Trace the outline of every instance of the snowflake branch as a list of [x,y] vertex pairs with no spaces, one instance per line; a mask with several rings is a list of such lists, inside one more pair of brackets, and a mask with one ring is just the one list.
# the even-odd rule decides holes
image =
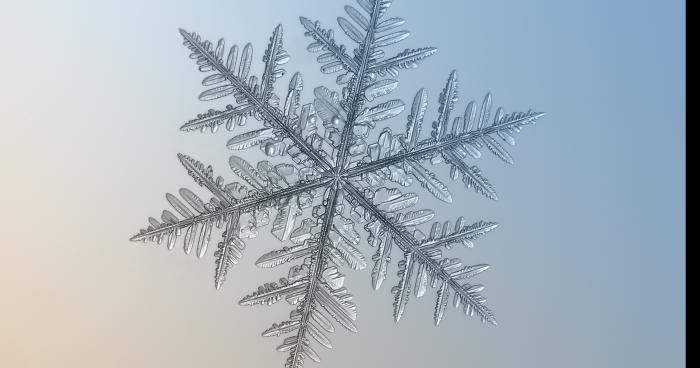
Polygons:
[[324,201],[324,205],[326,209],[321,231],[318,240],[320,245],[314,253],[312,257],[311,267],[309,273],[309,281],[304,300],[304,305],[297,334],[296,343],[296,347],[291,350],[290,361],[290,367],[294,368],[302,366],[302,354],[304,347],[305,338],[309,324],[309,319],[314,308],[314,300],[321,278],[324,269],[326,253],[328,249],[329,234],[336,214],[336,205],[340,190],[338,181],[335,181]]
[[361,46],[360,64],[357,70],[355,84],[352,89],[352,93],[348,96],[347,100],[350,110],[348,114],[348,118],[343,129],[341,136],[341,142],[339,146],[339,154],[336,167],[336,171],[344,170],[349,150],[349,146],[352,140],[354,127],[362,106],[362,102],[364,98],[364,86],[366,82],[366,75],[369,69],[370,57],[372,51],[378,20],[383,10],[382,5],[382,1],[376,0],[372,5],[369,22],[364,40]]
[[293,141],[295,145],[314,161],[317,165],[321,166],[326,170],[331,170],[332,165],[326,160],[315,150],[300,136],[294,131],[292,127],[284,123],[285,118],[279,110],[263,100],[247,85],[246,81],[242,80],[226,67],[220,59],[203,47],[202,43],[195,39],[191,33],[181,29],[180,32],[190,46],[193,51],[202,56],[222,75],[236,88],[249,104],[255,106],[259,113],[263,116],[264,120],[270,123],[276,128],[280,130]]
[[431,139],[426,139],[416,145],[416,148],[410,151],[404,151],[394,155],[379,159],[369,163],[362,163],[355,167],[345,171],[342,177],[349,178],[359,176],[367,173],[376,171],[382,168],[399,164],[407,160],[420,160],[431,157],[441,151],[451,149],[468,143],[472,143],[483,137],[524,125],[528,123],[533,122],[545,115],[542,113],[530,112],[517,119],[513,120],[501,125],[490,126],[468,132],[459,136],[449,137],[440,141],[435,141]]
[[351,184],[344,180],[342,186],[345,192],[350,196],[367,211],[395,235],[393,239],[397,241],[396,244],[405,252],[410,255],[413,260],[424,265],[431,271],[431,273],[440,279],[451,289],[471,306],[482,319],[493,324],[497,324],[492,312],[483,304],[482,300],[477,300],[465,285],[458,283],[456,279],[449,273],[415,241],[414,237],[405,230],[402,226],[398,225],[394,222],[373,204]]
[[301,182],[289,187],[275,192],[267,193],[259,193],[251,196],[226,208],[190,217],[174,223],[165,225],[154,229],[144,230],[130,239],[132,241],[144,241],[167,233],[175,230],[184,228],[193,224],[201,223],[234,213],[243,213],[259,207],[263,207],[269,205],[274,202],[306,192],[327,186],[332,180],[328,178],[321,178],[320,180],[309,182]]

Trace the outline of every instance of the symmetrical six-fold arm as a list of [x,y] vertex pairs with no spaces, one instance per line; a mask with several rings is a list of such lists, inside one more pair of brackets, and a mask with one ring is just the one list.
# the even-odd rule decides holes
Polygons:
[[211,167],[182,154],[177,156],[197,183],[213,195],[208,203],[186,188],[179,191],[181,199],[169,193],[165,196],[180,217],[165,209],[159,221],[150,217],[148,228],[142,230],[131,240],[164,242],[172,250],[178,237],[183,236],[185,253],[195,249],[199,258],[205,256],[214,227],[224,231],[215,254],[215,286],[220,288],[230,267],[241,259],[246,239],[256,237],[259,228],[269,224],[273,212],[271,234],[289,245],[260,256],[256,265],[266,268],[297,261],[290,269],[288,277],[262,286],[239,302],[243,305],[272,304],[283,299],[295,306],[288,320],[274,324],[262,333],[266,336],[288,335],[277,350],[290,352],[285,367],[302,367],[305,358],[320,361],[312,340],[330,349],[331,343],[327,335],[335,330],[334,322],[355,332],[356,307],[344,285],[340,265],[360,271],[369,262],[357,247],[362,239],[355,226],[363,223],[369,245],[376,249],[371,276],[374,289],[379,289],[386,277],[392,251],[401,253],[394,305],[394,319],[399,322],[411,294],[421,298],[430,286],[437,289],[434,322],[439,325],[452,293],[455,307],[463,306],[465,313],[495,324],[493,313],[486,307],[481,286],[465,282],[489,268],[485,265],[464,266],[459,259],[442,257],[443,251],[459,243],[471,248],[473,240],[498,226],[492,222],[466,223],[461,217],[452,224],[435,222],[426,236],[418,227],[434,218],[433,210],[414,210],[419,195],[399,190],[416,182],[439,200],[453,202],[449,189],[425,164],[448,165],[452,180],[461,178],[464,184],[491,199],[498,199],[492,186],[468,160],[479,158],[484,147],[509,164],[513,160],[499,140],[514,145],[513,135],[544,114],[535,112],[505,114],[501,108],[491,115],[491,95],[487,95],[480,106],[471,101],[464,114],[453,118],[457,93],[457,74],[453,70],[439,99],[439,106],[429,139],[420,139],[429,99],[423,88],[415,95],[404,134],[393,134],[389,127],[372,136],[372,129],[404,111],[403,101],[385,99],[396,87],[399,71],[417,67],[418,63],[437,51],[433,48],[409,49],[387,58],[383,49],[406,39],[410,33],[400,29],[406,21],[386,16],[391,0],[357,0],[359,7],[345,6],[348,18],[338,17],[338,25],[356,45],[351,54],[335,41],[333,31],[322,28],[320,23],[300,18],[307,35],[313,39],[307,50],[318,53],[322,73],[338,74],[339,94],[325,87],[314,88],[315,102],[301,106],[302,76],[294,73],[283,101],[274,93],[274,83],[286,73],[281,66],[290,59],[283,47],[281,25],[275,29],[263,58],[265,67],[260,79],[251,75],[252,46],[225,48],[223,39],[215,45],[190,32],[180,31],[201,71],[207,73],[200,99],[206,101],[233,95],[237,105],[204,113],[182,126],[182,130],[216,131],[223,124],[229,131],[244,124],[249,116],[261,122],[263,127],[236,135],[226,144],[230,150],[245,150],[257,146],[278,164],[262,161],[254,166],[237,155],[229,157],[230,169],[243,181],[226,184],[221,176],[215,177]]

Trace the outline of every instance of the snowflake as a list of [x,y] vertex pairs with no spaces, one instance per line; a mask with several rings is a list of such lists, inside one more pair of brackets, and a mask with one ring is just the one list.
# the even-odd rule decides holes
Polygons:
[[[230,268],[241,260],[247,239],[257,237],[259,229],[271,223],[271,233],[286,245],[263,255],[255,262],[259,267],[270,268],[292,263],[287,277],[263,285],[239,301],[241,305],[271,305],[283,299],[293,306],[289,319],[275,324],[263,332],[263,336],[287,336],[277,350],[289,353],[285,366],[291,368],[301,367],[306,358],[319,362],[316,344],[331,348],[329,336],[338,324],[355,333],[356,307],[338,268],[364,269],[371,262],[371,283],[378,290],[387,277],[392,251],[398,259],[398,282],[394,289],[394,319],[398,323],[412,294],[416,299],[424,296],[429,286],[437,289],[434,316],[435,325],[440,324],[450,299],[467,314],[497,324],[481,293],[484,287],[468,281],[487,269],[487,265],[465,265],[457,258],[443,257],[443,252],[458,243],[471,248],[474,240],[498,226],[492,222],[466,223],[464,219],[433,223],[427,234],[419,230],[434,218],[434,211],[415,208],[419,195],[401,190],[417,182],[426,191],[443,202],[453,202],[447,186],[426,164],[447,166],[451,177],[490,199],[497,199],[497,193],[478,168],[468,162],[488,151],[509,164],[514,162],[501,141],[513,146],[515,133],[544,115],[533,111],[506,114],[500,107],[491,115],[492,98],[488,94],[480,105],[470,101],[463,116],[452,117],[457,100],[458,74],[453,70],[439,98],[439,105],[429,138],[421,138],[429,97],[424,89],[418,91],[409,110],[405,132],[396,134],[386,127],[376,134],[373,129],[404,112],[405,102],[385,97],[396,89],[399,72],[417,67],[420,62],[436,52],[435,48],[408,49],[388,58],[385,49],[408,38],[403,19],[386,17],[390,0],[357,0],[359,7],[345,6],[347,18],[338,17],[339,28],[355,43],[352,52],[335,41],[333,31],[302,17],[301,22],[312,42],[307,49],[318,55],[322,73],[337,75],[340,94],[322,86],[314,88],[314,102],[300,106],[302,76],[294,73],[283,100],[274,93],[274,83],[286,73],[282,66],[291,58],[283,48],[281,25],[275,29],[263,57],[264,70],[260,78],[250,75],[253,53],[251,45],[226,47],[222,39],[215,44],[185,30],[180,31],[200,71],[206,73],[200,100],[207,101],[233,95],[236,104],[199,115],[182,126],[183,131],[217,131],[222,124],[230,131],[253,117],[262,127],[234,135],[226,145],[236,152],[258,147],[275,162],[261,161],[254,166],[236,154],[228,160],[233,173],[241,180],[227,183],[208,166],[188,156],[177,155],[194,181],[213,195],[207,203],[190,190],[180,189],[179,196],[165,195],[177,214],[164,209],[160,221],[154,219],[131,240],[164,242],[170,250],[182,236],[186,254],[195,249],[199,259],[206,254],[214,228],[223,229],[215,254],[215,287],[220,289]],[[369,261],[358,248],[364,235],[376,251]]]

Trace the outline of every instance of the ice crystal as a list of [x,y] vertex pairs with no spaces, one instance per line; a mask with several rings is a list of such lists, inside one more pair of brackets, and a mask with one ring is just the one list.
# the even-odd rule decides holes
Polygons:
[[[417,208],[418,194],[404,190],[414,184],[444,203],[454,200],[444,180],[431,171],[431,165],[449,166],[450,176],[488,198],[498,199],[493,186],[472,162],[486,150],[507,163],[514,162],[503,144],[513,145],[515,133],[544,115],[536,111],[505,113],[501,107],[493,113],[490,93],[479,104],[469,101],[463,115],[455,112],[458,95],[458,76],[453,70],[439,96],[435,120],[427,125],[428,95],[424,88],[415,93],[403,132],[396,133],[387,127],[389,120],[402,114],[406,106],[401,100],[387,98],[397,87],[399,72],[413,68],[437,51],[433,48],[411,48],[388,57],[385,48],[403,41],[409,36],[402,18],[387,17],[390,0],[357,0],[357,6],[345,6],[347,17],[338,17],[338,25],[353,43],[352,50],[334,40],[334,31],[306,18],[300,18],[306,36],[312,38],[307,50],[317,54],[322,73],[337,74],[339,93],[321,85],[313,89],[314,102],[301,105],[302,77],[297,73],[291,77],[284,97],[275,95],[275,83],[286,74],[282,66],[291,59],[283,46],[281,26],[277,26],[263,55],[264,70],[259,78],[251,74],[253,55],[252,45],[226,47],[223,39],[213,43],[192,32],[180,30],[191,56],[205,76],[200,100],[207,101],[232,96],[235,103],[220,110],[210,110],[183,124],[182,131],[217,131],[222,125],[229,131],[240,130],[250,117],[261,123],[256,128],[235,134],[226,145],[237,153],[229,159],[230,168],[239,180],[227,183],[223,177],[214,175],[213,168],[181,153],[177,156],[195,182],[209,191],[212,198],[206,202],[189,189],[179,189],[179,196],[167,193],[166,198],[175,211],[164,210],[159,221],[150,217],[148,226],[131,239],[135,241],[165,242],[170,250],[182,236],[186,254],[194,250],[199,258],[205,257],[215,228],[223,234],[214,251],[216,288],[221,287],[231,267],[240,261],[249,239],[255,238],[262,227],[269,225],[270,231],[284,246],[261,256],[255,264],[266,269],[291,264],[287,278],[264,284],[240,300],[240,305],[270,305],[284,299],[293,306],[288,320],[275,323],[263,332],[263,336],[286,336],[277,350],[289,353],[285,366],[291,368],[301,367],[306,359],[319,361],[318,345],[331,348],[330,334],[339,325],[355,333],[357,311],[339,268],[358,270],[371,266],[371,285],[378,290],[387,279],[389,263],[398,258],[398,280],[392,290],[394,297],[393,312],[396,323],[401,319],[409,299],[423,297],[429,288],[437,288],[433,323],[440,324],[450,301],[468,316],[476,315],[481,321],[497,324],[492,311],[486,306],[481,285],[471,283],[471,279],[487,269],[487,265],[466,265],[458,258],[442,256],[457,243],[471,248],[473,241],[496,227],[497,223],[481,221],[469,225],[461,216],[453,222],[433,222],[434,211]],[[252,164],[237,154],[257,146],[271,159]],[[375,252],[369,260],[359,249],[363,236]]]

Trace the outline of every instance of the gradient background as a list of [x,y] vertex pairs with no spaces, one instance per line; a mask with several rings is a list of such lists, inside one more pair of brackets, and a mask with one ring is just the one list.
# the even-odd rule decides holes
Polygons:
[[[405,17],[413,35],[402,47],[435,46],[441,50],[418,70],[403,73],[399,96],[409,102],[419,85],[429,88],[434,118],[437,96],[451,68],[460,70],[461,111],[468,99],[479,99],[490,89],[496,103],[511,111],[532,107],[549,113],[539,124],[522,132],[514,152],[517,166],[507,167],[490,156],[479,164],[497,188],[502,200],[493,203],[452,183],[456,205],[446,206],[425,195],[422,205],[437,209],[440,217],[497,220],[502,226],[461,256],[470,264],[489,262],[493,268],[479,279],[501,325],[488,327],[451,309],[439,329],[432,326],[433,297],[411,301],[400,326],[392,323],[390,285],[377,292],[371,291],[368,271],[347,275],[359,309],[359,334],[335,333],[333,352],[322,351],[323,367],[446,366],[495,367],[679,367],[685,364],[685,8],[682,1],[413,1],[396,1],[391,15]],[[297,19],[300,14],[333,27],[345,1],[12,1],[4,0],[1,13],[0,104],[1,219],[0,296],[0,367],[129,367],[280,366],[286,356],[273,350],[281,340],[259,338],[260,331],[289,314],[288,305],[251,309],[237,306],[239,297],[283,273],[255,269],[253,260],[276,245],[269,234],[252,241],[243,263],[233,270],[222,292],[214,291],[212,257],[200,262],[179,252],[127,242],[130,236],[167,205],[163,194],[192,184],[174,155],[185,152],[225,172],[228,134],[186,134],[177,130],[181,123],[212,106],[198,102],[201,77],[181,44],[178,27],[237,43],[254,42],[258,61],[275,24],[284,24],[286,48],[294,58],[286,69],[305,73],[307,103],[318,74],[315,59],[304,51],[307,43]],[[403,128],[403,118],[391,122],[397,131]]]

